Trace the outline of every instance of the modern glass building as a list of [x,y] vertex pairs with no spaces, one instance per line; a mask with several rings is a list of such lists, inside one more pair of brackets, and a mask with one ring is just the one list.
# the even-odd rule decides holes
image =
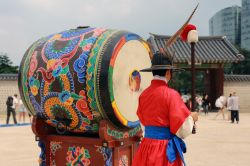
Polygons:
[[[209,21],[209,34],[212,36],[226,36],[229,41],[233,44],[236,45],[240,45],[241,39],[241,7],[237,6],[233,6],[231,7],[225,8],[216,13]],[[248,1],[250,0],[246,0]]]
[[242,20],[241,25],[241,47],[250,51],[250,0],[242,0],[242,7],[241,22]]

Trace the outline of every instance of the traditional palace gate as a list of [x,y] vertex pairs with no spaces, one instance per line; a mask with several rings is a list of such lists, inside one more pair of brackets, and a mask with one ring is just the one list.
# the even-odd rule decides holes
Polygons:
[[[240,61],[244,60],[244,56],[240,54],[238,50],[227,40],[225,36],[199,36],[199,42],[196,43],[195,50],[195,69],[199,71],[204,71],[204,92],[210,96],[211,103],[215,103],[215,101],[219,96],[223,94],[224,70],[225,64],[236,63]],[[185,69],[190,71],[191,65],[191,48],[190,44],[179,39],[168,49],[169,53],[175,54],[174,62],[177,66]],[[161,35],[151,34],[151,36],[148,40],[151,46],[153,53],[157,51],[164,46],[171,36],[167,36]],[[214,107],[214,104],[211,105]]]

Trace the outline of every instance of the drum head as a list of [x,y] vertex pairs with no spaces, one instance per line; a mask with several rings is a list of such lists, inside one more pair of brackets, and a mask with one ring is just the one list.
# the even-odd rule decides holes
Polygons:
[[113,84],[113,99],[112,104],[115,111],[119,117],[118,117],[126,126],[131,127],[138,123],[138,118],[136,113],[138,105],[138,99],[142,91],[149,86],[150,82],[152,78],[152,73],[140,73],[139,70],[151,65],[150,57],[148,51],[145,46],[141,41],[135,40],[130,41],[126,42],[120,50],[117,56],[114,64],[112,80]]
[[[136,113],[137,112],[138,102],[139,97],[143,90],[149,86],[152,79],[152,73],[140,73],[139,71],[144,68],[151,65],[148,45],[138,36],[133,34],[124,34],[124,31],[123,34],[116,34],[113,41],[116,45],[112,47],[107,46],[106,52],[102,59],[102,67],[101,69],[102,73],[100,77],[100,82],[98,83],[100,86],[100,95],[102,99],[107,98],[110,102],[102,103],[103,109],[108,119],[112,122],[119,127],[124,127],[133,128],[139,125],[139,120]],[[108,61],[103,60],[106,58],[109,59],[109,64],[104,64]],[[104,75],[106,71],[108,74]],[[110,55],[108,53],[111,51]]]

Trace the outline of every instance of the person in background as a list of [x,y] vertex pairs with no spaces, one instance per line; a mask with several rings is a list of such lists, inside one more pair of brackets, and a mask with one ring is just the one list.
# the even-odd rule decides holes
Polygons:
[[25,123],[25,119],[26,109],[21,99],[19,99],[18,107],[19,109],[19,123],[21,123],[21,119],[23,118],[23,123]]
[[192,101],[191,97],[190,97],[186,105],[189,110],[192,110]]
[[239,98],[240,97],[236,96],[236,92],[233,92],[233,94],[230,100],[231,112],[231,120],[232,122],[230,123],[234,123],[234,120],[235,118],[238,125],[239,121]]
[[17,94],[13,95],[15,96],[10,96],[8,97],[6,102],[7,108],[7,117],[6,122],[7,126],[9,123],[9,119],[12,113],[14,124],[17,124],[16,116],[16,112],[15,110],[17,106],[18,101],[17,98]]
[[227,100],[227,104],[228,116],[228,120],[231,120],[231,100],[230,102],[232,95],[230,92],[228,99]]
[[30,121],[31,124],[32,122],[33,117],[32,117],[31,113],[28,112],[28,116]]
[[198,113],[201,113],[203,110],[203,106],[202,108],[203,102],[203,101],[201,97],[199,95],[197,98],[196,96],[197,109]]
[[203,107],[205,115],[208,115],[208,112],[210,105],[209,99],[207,94],[205,94],[203,98]]
[[225,120],[224,108],[226,104],[226,98],[222,95],[216,100],[215,105],[218,109],[219,108],[218,112],[215,117],[214,119],[216,119],[221,113],[223,117],[223,120]]
[[14,94],[13,99],[13,107],[12,108],[16,111],[19,105],[18,96],[17,94]]
[[188,107],[190,107],[188,103],[189,103],[189,99],[190,97],[186,94],[185,94],[181,96],[183,101],[189,110],[190,108]]

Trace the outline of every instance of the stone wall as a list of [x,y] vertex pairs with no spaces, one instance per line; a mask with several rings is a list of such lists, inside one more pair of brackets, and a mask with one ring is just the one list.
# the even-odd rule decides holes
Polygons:
[[234,81],[236,82],[229,81],[225,81],[224,84],[224,94],[227,98],[229,95],[229,94],[235,91],[237,96],[239,96],[239,100],[240,112],[250,113],[250,81],[243,81],[245,82],[239,81]]
[[[227,98],[232,91],[236,91],[236,92],[239,97],[240,112],[246,112],[250,113],[250,81],[229,81],[225,80],[224,85],[224,94]],[[8,96],[11,96],[15,94],[15,93],[19,95],[17,96],[20,97],[18,87],[18,81],[16,80],[0,80],[0,114],[6,114],[6,100]]]
[[6,114],[6,101],[8,96],[13,96],[14,94],[18,94],[18,97],[20,97],[18,88],[18,84],[17,80],[0,80],[0,114]]

